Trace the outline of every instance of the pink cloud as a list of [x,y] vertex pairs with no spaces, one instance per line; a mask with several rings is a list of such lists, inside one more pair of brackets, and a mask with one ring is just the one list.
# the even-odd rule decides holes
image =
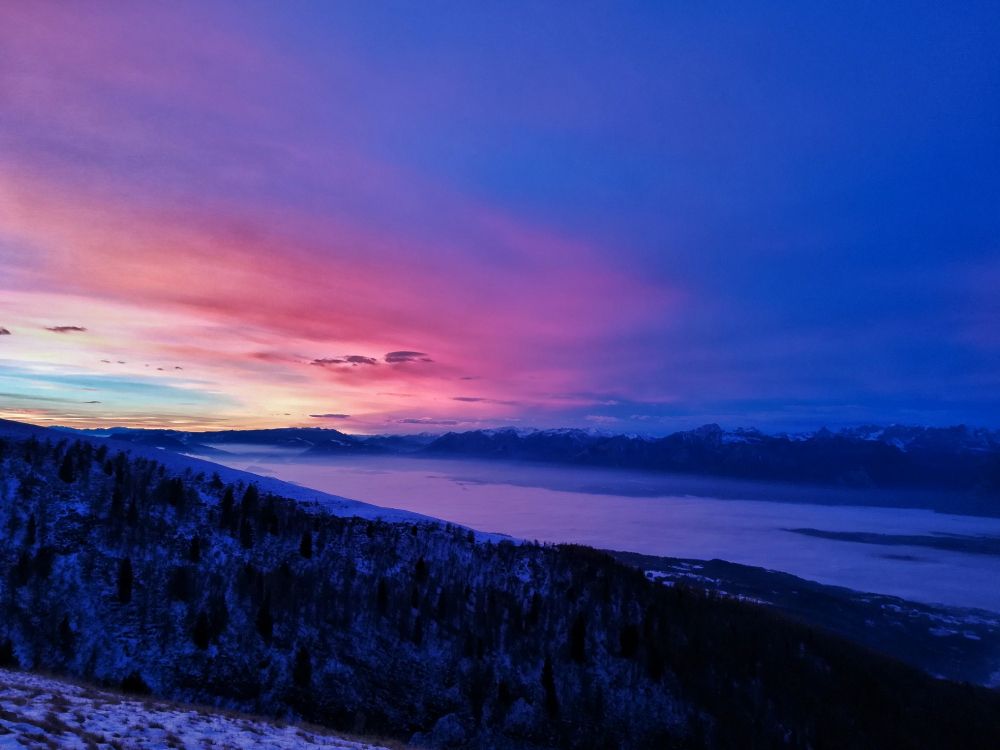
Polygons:
[[[430,419],[446,409],[480,414],[484,402],[511,414],[515,402],[530,408],[556,408],[546,394],[608,388],[644,364],[606,355],[606,347],[624,332],[666,325],[683,304],[683,295],[617,265],[613,248],[598,247],[485,205],[367,153],[352,124],[327,132],[307,126],[285,137],[288,123],[314,111],[299,91],[285,92],[289,70],[272,49],[231,30],[197,24],[185,13],[121,9],[113,13],[34,4],[0,8],[0,40],[13,63],[0,73],[0,89],[13,124],[12,149],[0,165],[0,240],[8,289],[99,300],[186,323],[131,328],[124,316],[112,358],[139,346],[163,357],[163,367],[208,372],[218,387],[242,393],[249,411],[260,410],[253,397],[275,400],[290,386],[316,410],[335,393],[353,415],[389,413],[396,407],[377,394],[404,389]],[[157,32],[165,24],[177,33],[189,55],[161,48]],[[475,393],[455,393],[455,382],[477,376]]]

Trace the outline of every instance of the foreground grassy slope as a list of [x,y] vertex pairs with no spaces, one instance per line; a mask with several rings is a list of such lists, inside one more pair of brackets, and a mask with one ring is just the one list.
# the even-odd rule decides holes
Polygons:
[[310,750],[317,747],[332,750],[390,750],[384,746],[363,740],[346,738],[314,726],[273,721],[231,712],[185,705],[149,698],[139,698],[52,677],[0,669],[0,747],[22,750],[154,750],[165,748],[180,750],[237,750],[248,747],[265,747],[271,750]]

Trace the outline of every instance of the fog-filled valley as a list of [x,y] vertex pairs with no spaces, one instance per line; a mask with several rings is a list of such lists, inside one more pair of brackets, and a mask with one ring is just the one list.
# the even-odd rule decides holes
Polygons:
[[[644,472],[489,461],[366,456],[307,458],[290,449],[225,445],[228,455],[213,455],[218,463],[387,507],[405,509],[487,531],[550,542],[569,542],[658,556],[724,560],[788,572],[818,582],[927,602],[1000,611],[1000,589],[993,584],[1000,575],[1000,550],[980,548],[983,539],[1000,540],[1000,519],[946,514],[905,507],[911,495],[886,490],[868,491],[678,476]],[[860,542],[810,532],[879,535]],[[949,549],[937,545],[941,538],[953,542]],[[903,535],[910,544],[893,543]]]

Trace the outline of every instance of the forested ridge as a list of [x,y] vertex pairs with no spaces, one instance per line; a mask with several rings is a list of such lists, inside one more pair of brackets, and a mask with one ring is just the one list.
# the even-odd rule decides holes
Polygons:
[[332,515],[206,472],[178,469],[89,440],[0,439],[0,664],[50,670],[157,695],[305,718],[343,730],[376,732],[425,745],[465,747],[803,747],[1000,747],[1000,696],[988,690],[943,682],[755,606],[649,582],[640,572],[589,548],[480,541],[468,530],[442,523],[393,523]]

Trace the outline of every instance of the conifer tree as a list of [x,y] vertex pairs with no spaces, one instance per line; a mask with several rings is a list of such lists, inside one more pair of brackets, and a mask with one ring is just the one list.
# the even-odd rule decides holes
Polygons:
[[0,667],[19,667],[18,661],[14,653],[13,644],[10,638],[8,636],[0,646]]
[[578,663],[584,663],[586,658],[585,648],[586,638],[586,616],[581,612],[575,619],[571,628],[570,637],[570,654],[572,659]]
[[249,484],[246,489],[241,504],[241,512],[244,517],[250,516],[256,513],[259,501],[259,490],[255,484]]
[[58,472],[59,479],[68,484],[75,481],[75,471],[71,455],[67,452],[64,456]]
[[226,486],[220,505],[220,528],[225,529],[232,529],[234,526],[234,513],[235,499],[232,486]]
[[68,616],[66,614],[61,621],[59,627],[59,644],[63,651],[68,652],[72,650],[73,643],[75,635],[71,627]]
[[114,518],[118,518],[122,515],[124,508],[124,501],[123,492],[120,484],[116,483],[113,488],[112,493],[110,514]]
[[295,685],[301,688],[307,688],[311,685],[312,674],[311,657],[309,651],[304,647],[300,647],[297,651],[293,668],[293,681]]
[[254,541],[253,528],[248,518],[245,515],[242,519],[240,527],[240,540],[241,546],[245,549],[249,549],[253,547]]
[[130,558],[126,557],[120,560],[119,564],[117,588],[117,597],[119,602],[123,604],[127,604],[131,601],[134,576],[132,564]]
[[204,650],[208,648],[210,642],[211,634],[210,626],[207,615],[203,612],[200,612],[197,617],[192,632],[192,639],[198,649]]
[[257,631],[266,642],[270,642],[273,635],[273,620],[270,605],[270,596],[266,595],[257,615],[255,622]]
[[546,711],[551,718],[557,717],[559,713],[559,705],[558,698],[556,694],[554,674],[550,658],[546,657],[543,666],[541,677],[541,682],[544,692],[544,702]]

